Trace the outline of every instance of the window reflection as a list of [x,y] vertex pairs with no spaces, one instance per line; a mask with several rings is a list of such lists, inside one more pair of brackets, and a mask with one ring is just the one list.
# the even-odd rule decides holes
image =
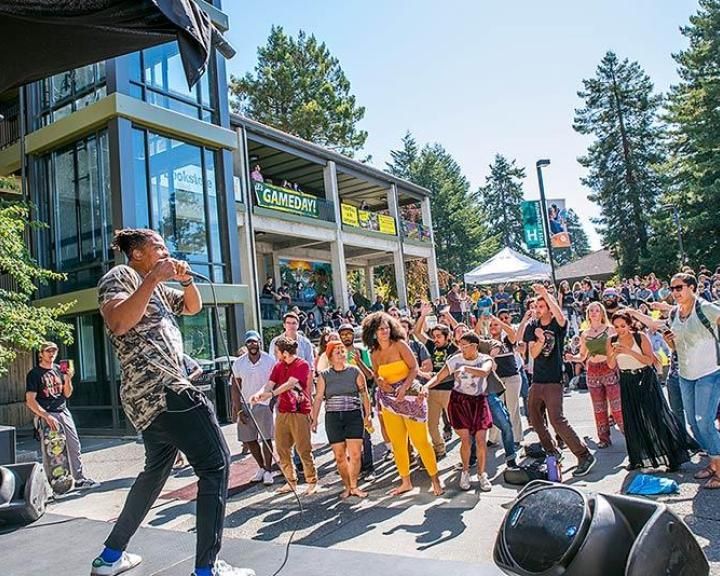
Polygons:
[[106,83],[105,62],[100,62],[64,72],[39,81],[35,84],[37,93],[39,108],[34,124],[36,128],[43,127],[61,119],[107,96]]

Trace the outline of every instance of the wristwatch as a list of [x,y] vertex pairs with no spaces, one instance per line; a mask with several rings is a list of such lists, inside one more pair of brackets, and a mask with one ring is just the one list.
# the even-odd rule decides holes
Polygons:
[[189,287],[194,281],[194,277],[190,276],[188,280],[182,281],[180,281],[180,285],[183,287]]

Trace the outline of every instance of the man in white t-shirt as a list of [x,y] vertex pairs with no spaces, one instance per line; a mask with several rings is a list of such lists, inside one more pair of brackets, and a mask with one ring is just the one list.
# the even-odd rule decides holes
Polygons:
[[[273,485],[272,466],[272,440],[274,436],[273,413],[268,400],[251,406],[250,398],[264,388],[276,363],[272,356],[261,349],[261,338],[258,332],[251,330],[245,334],[245,342],[248,352],[235,360],[232,367],[233,377],[233,384],[231,389],[233,421],[237,422],[238,440],[246,444],[259,468],[252,482],[262,482],[266,485]],[[247,411],[251,410],[252,417]]]
[[720,398],[720,350],[718,342],[718,325],[720,321],[720,306],[697,297],[697,279],[693,274],[680,273],[671,277],[670,290],[678,306],[671,311],[670,329],[664,335],[669,345],[677,352],[682,400],[686,415],[695,437],[710,459],[709,465],[695,474],[695,478],[708,480],[703,487],[713,489],[720,488],[720,432],[714,427]]

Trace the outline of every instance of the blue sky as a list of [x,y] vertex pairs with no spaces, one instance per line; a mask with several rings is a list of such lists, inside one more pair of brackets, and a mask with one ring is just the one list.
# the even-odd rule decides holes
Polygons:
[[575,159],[585,151],[589,141],[572,130],[573,110],[582,103],[576,94],[583,78],[591,77],[606,51],[612,49],[621,57],[639,61],[661,92],[677,81],[676,66],[670,55],[687,46],[678,29],[697,9],[697,0],[529,1],[450,0],[445,2],[398,0],[292,1],[224,0],[224,10],[230,17],[229,38],[239,53],[229,63],[229,71],[238,75],[254,69],[257,47],[266,41],[271,25],[276,24],[295,36],[301,28],[324,42],[341,63],[359,103],[367,108],[361,127],[370,132],[364,152],[372,155],[375,166],[383,167],[407,129],[415,135],[419,143],[439,142],[456,158],[474,189],[483,183],[495,153],[505,154],[526,168],[525,190],[528,200],[538,196],[534,165],[537,158],[550,158],[553,164],[544,171],[547,197],[567,199],[568,206],[580,213],[594,248],[600,245],[589,219],[599,212],[586,198],[587,190],[579,183],[583,170]]

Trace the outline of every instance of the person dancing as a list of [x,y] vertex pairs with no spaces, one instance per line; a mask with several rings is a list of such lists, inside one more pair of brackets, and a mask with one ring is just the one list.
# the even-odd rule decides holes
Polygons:
[[608,411],[608,405],[613,418],[622,433],[623,423],[621,399],[621,393],[617,368],[609,365],[607,361],[607,344],[614,331],[603,305],[598,302],[593,302],[588,305],[586,312],[586,319],[590,327],[580,334],[580,353],[576,355],[568,354],[566,358],[570,361],[586,362],[587,383],[593,405],[596,427],[598,435],[598,448],[603,449],[612,445]]
[[394,458],[401,480],[400,485],[389,492],[393,495],[399,495],[413,489],[410,477],[410,464],[408,446],[408,437],[420,455],[424,467],[431,479],[433,492],[439,496],[444,492],[438,476],[438,467],[434,451],[430,441],[427,423],[427,401],[422,392],[422,387],[415,383],[418,367],[417,361],[411,349],[405,340],[404,331],[399,322],[387,313],[379,311],[367,316],[362,324],[362,341],[371,352],[371,359],[377,387],[377,395],[382,408],[383,421],[392,445]]
[[333,451],[338,471],[345,488],[341,495],[343,500],[352,495],[362,498],[367,497],[367,493],[358,488],[358,480],[361,464],[364,428],[371,428],[371,408],[365,378],[359,367],[348,364],[345,345],[341,342],[330,341],[325,350],[331,366],[318,374],[312,412],[312,431],[317,432],[319,412],[324,401],[326,406],[325,419],[325,426],[329,442]]
[[[176,321],[176,316],[197,314],[202,308],[202,301],[188,264],[171,258],[163,239],[154,231],[146,229],[124,229],[116,232],[112,246],[125,254],[129,265],[117,265],[102,277],[98,285],[99,308],[105,322],[109,338],[116,351],[122,372],[120,398],[127,417],[137,430],[141,431],[145,449],[145,466],[131,488],[122,511],[105,544],[104,550],[92,563],[91,574],[95,576],[115,576],[141,563],[141,557],[124,550],[157,498],[171,472],[178,450],[184,453],[198,478],[195,576],[255,576],[254,570],[233,567],[217,559],[222,540],[230,463],[230,453],[210,402],[184,375],[182,335]],[[179,282],[183,290],[173,289],[165,284],[169,281]]]
[[606,351],[608,365],[612,368],[618,366],[620,373],[621,398],[626,442],[629,459],[628,470],[650,466],[654,468],[664,464],[670,472],[678,470],[682,464],[690,459],[687,437],[669,408],[659,384],[653,365],[655,359],[649,339],[646,335],[635,330],[631,316],[626,310],[614,313],[611,321],[617,334],[609,339]]

